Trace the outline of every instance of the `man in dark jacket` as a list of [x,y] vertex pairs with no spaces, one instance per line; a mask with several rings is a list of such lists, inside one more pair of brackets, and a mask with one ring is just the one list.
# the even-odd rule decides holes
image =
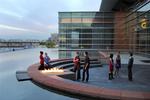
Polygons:
[[86,72],[86,82],[88,82],[89,78],[89,74],[90,60],[88,54],[88,52],[85,52],[84,55],[85,56],[84,63],[83,72],[82,81],[84,81],[85,79],[85,74]]
[[132,81],[132,69],[134,60],[133,55],[131,52],[130,55],[128,63],[128,77],[129,81]]

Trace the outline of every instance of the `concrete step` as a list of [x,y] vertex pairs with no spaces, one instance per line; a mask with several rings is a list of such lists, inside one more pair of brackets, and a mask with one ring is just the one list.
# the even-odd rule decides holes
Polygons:
[[16,77],[18,81],[22,81],[31,80],[31,78],[28,74],[27,71],[16,71]]
[[[56,67],[61,64],[72,63],[73,63],[73,60],[71,59],[69,60],[63,60],[51,62],[49,63],[53,66]],[[90,62],[97,62],[99,60],[97,59],[91,59]],[[84,63],[84,60],[82,58],[81,63]]]
[[72,63],[67,63],[69,64],[64,64],[57,67],[58,68],[63,68],[63,69],[74,66],[74,64]]
[[[90,68],[101,67],[103,66],[100,64],[90,64]],[[73,71],[73,66],[69,66],[71,67],[67,67],[66,69],[72,71]],[[82,69],[84,65],[81,65],[81,69]]]
[[[74,65],[73,61],[72,63],[68,63],[56,66],[58,68],[64,68],[64,69],[68,67],[74,66]],[[95,64],[100,64],[100,62],[98,61],[93,61],[89,63],[92,65]],[[81,62],[81,65],[85,64],[83,63],[85,62]]]
[[73,61],[71,60],[68,60],[64,61],[60,61],[52,63],[49,63],[54,67],[56,67],[63,64],[73,63]]

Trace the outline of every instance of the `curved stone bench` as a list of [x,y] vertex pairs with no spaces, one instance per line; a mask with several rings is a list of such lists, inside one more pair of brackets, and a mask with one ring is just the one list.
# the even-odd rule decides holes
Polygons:
[[[58,65],[57,68],[63,68],[64,69],[72,67],[73,69],[74,63],[64,63],[66,64]],[[102,66],[99,62],[95,62],[94,64],[94,62],[90,64],[90,68],[97,67],[101,67]],[[81,65],[81,69],[84,65],[84,63],[79,64]]]
[[61,60],[60,60],[56,61],[58,60],[52,61],[50,61],[50,64],[54,67],[56,67],[60,65],[69,63],[73,63],[73,60],[71,59],[63,59]]
[[32,64],[28,69],[28,73],[29,75],[32,79],[34,81],[45,86],[50,87],[48,88],[53,88],[58,90],[63,91],[70,94],[83,96],[92,98],[101,99],[114,99],[131,100],[150,100],[150,93],[148,92],[138,92],[119,90],[106,88],[93,86],[82,83],[71,81],[62,78],[56,75],[53,75],[51,76],[41,73],[38,69],[39,64]]
[[[74,59],[63,59],[61,60],[60,60],[56,61],[58,60],[52,61],[49,63],[53,66],[52,67],[62,68],[65,69],[69,68],[69,70],[72,66],[72,69],[74,65],[73,60]],[[92,59],[90,62],[90,64],[91,68],[96,67],[101,67],[101,65],[99,61],[95,59]],[[81,66],[82,68],[84,63],[83,61],[83,59],[81,63],[80,62]]]
[[[71,64],[72,63],[73,65],[73,59],[63,59],[61,60],[60,60],[56,61],[58,60],[48,62],[54,67],[56,67],[60,65],[69,64],[70,63]],[[98,62],[100,63],[97,59],[91,59],[90,63],[91,61],[91,64],[95,63],[99,63]],[[81,64],[84,64],[84,62],[85,61],[81,60]]]

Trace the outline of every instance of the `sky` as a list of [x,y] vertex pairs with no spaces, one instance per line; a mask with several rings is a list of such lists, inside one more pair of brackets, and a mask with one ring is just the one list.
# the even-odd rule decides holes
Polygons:
[[47,39],[49,38],[51,33],[58,33],[58,12],[65,11],[98,11],[100,7],[101,1],[102,0],[0,0],[0,39],[37,39],[42,40]]

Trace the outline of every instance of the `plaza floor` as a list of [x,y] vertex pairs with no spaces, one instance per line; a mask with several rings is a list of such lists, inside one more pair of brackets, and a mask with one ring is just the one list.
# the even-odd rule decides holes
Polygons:
[[150,66],[146,65],[134,65],[133,70],[133,81],[128,81],[128,76],[127,67],[126,65],[122,65],[122,67],[120,71],[119,76],[114,76],[114,79],[112,80],[108,80],[108,65],[103,65],[103,67],[95,68],[90,69],[90,78],[89,82],[85,83],[86,84],[102,87],[116,89],[122,90],[139,91],[145,91],[150,92],[150,72],[149,74],[150,70]]
[[[141,61],[144,60],[150,60],[150,58],[141,56],[139,55],[134,55],[134,63],[132,71],[133,71],[133,81],[128,81],[128,72],[127,65],[129,57],[129,55],[127,54],[121,54],[121,59],[122,65],[119,74],[119,76],[114,76],[115,79],[111,80],[108,80],[108,65],[106,65],[106,64],[101,67],[95,68],[91,68],[90,71],[90,81],[88,83],[84,83],[86,84],[98,86],[102,87],[106,87],[116,89],[126,90],[137,91],[149,91],[150,93],[150,63],[145,63]],[[114,55],[114,58],[116,58],[116,55]]]

